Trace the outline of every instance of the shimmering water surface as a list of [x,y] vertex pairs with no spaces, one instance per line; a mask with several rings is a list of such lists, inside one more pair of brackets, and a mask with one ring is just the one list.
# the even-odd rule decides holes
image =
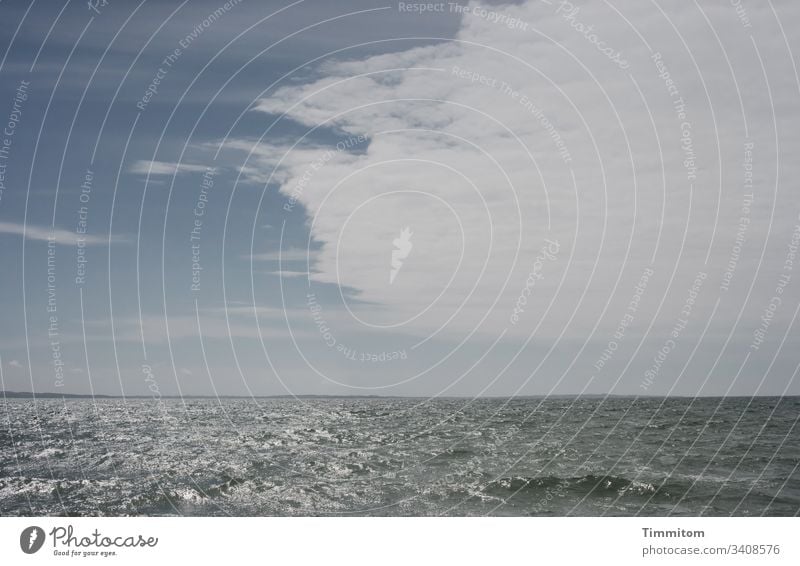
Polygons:
[[712,399],[551,399],[506,400],[344,399],[170,400],[159,403],[147,400],[9,400],[2,404],[0,439],[0,515],[595,515],[797,515],[800,511],[800,431],[797,426],[800,398]]

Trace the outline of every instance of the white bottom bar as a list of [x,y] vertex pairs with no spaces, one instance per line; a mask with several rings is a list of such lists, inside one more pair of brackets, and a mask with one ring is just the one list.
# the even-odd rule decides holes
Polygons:
[[[488,564],[698,564],[800,564],[797,518],[375,518],[0,518],[0,564],[74,564],[89,561],[100,564],[323,564],[327,565]],[[28,554],[22,549],[41,546],[35,553]],[[118,546],[127,544],[145,545],[132,547]],[[44,542],[38,541],[43,530]]]

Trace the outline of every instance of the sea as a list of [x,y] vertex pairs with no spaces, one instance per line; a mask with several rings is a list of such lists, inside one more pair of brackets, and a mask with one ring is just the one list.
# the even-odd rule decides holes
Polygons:
[[800,397],[704,398],[549,397],[500,399],[326,398],[184,399],[0,399],[0,516],[709,516],[797,516],[800,512]]

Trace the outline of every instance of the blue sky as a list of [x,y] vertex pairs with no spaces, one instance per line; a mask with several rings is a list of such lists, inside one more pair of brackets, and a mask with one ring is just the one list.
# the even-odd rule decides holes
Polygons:
[[711,395],[800,393],[796,325],[800,261],[792,256],[798,218],[798,98],[800,86],[792,56],[798,47],[798,8],[788,2],[759,3],[738,11],[727,1],[696,4],[542,2],[441,4],[441,12],[420,13],[399,2],[111,2],[92,11],[85,3],[2,2],[0,109],[7,149],[0,197],[1,311],[0,351],[5,389],[115,394],[291,394],[482,395],[591,393]]

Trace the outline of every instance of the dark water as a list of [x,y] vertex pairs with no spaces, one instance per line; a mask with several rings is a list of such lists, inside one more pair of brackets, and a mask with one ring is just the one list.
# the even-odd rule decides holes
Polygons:
[[800,511],[800,431],[797,426],[800,398],[714,399],[562,399],[479,400],[341,399],[301,400],[197,400],[156,402],[140,400],[5,401],[0,411],[0,515],[516,515],[797,515]]

